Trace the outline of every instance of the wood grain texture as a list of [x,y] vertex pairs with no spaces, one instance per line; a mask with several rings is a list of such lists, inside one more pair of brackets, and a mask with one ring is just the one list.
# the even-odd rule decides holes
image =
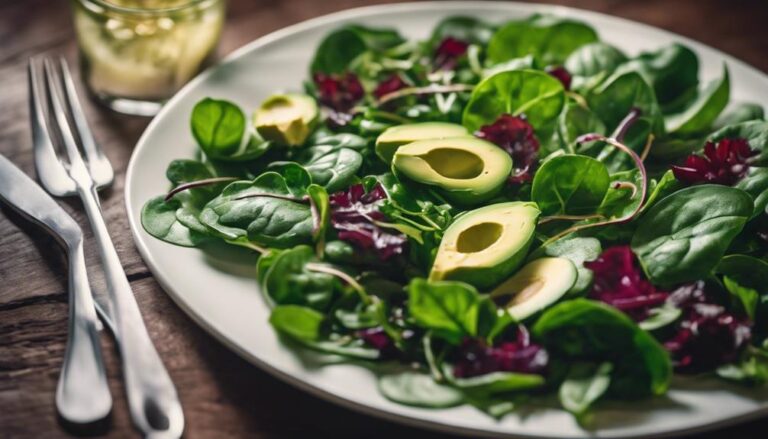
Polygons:
[[[123,203],[124,172],[133,147],[148,122],[144,119],[119,116],[85,101],[87,114],[98,140],[118,172],[113,189],[101,195],[107,222],[124,266],[130,278],[151,335],[178,388],[186,414],[188,438],[231,437],[267,438],[314,437],[344,438],[447,437],[404,427],[348,411],[303,393],[248,364],[207,335],[182,313],[161,290],[138,255],[130,236]],[[0,215],[0,438],[53,438],[70,436],[57,423],[52,401],[65,342],[67,309],[65,289],[65,263],[55,242],[3,206]],[[74,63],[77,54],[67,2],[47,0],[0,1],[0,152],[33,176],[26,89],[26,64],[29,57],[44,54],[64,55]],[[562,0],[555,3],[600,11],[661,27],[709,44],[742,59],[764,71],[768,71],[768,4],[763,0],[639,0]],[[371,3],[361,0],[337,0],[332,2],[308,0],[231,0],[227,24],[219,51],[221,55],[273,30],[322,14]],[[113,342],[104,336],[104,342],[115,406],[108,438],[138,437],[128,418]],[[768,421],[758,421],[696,437],[759,437],[755,432],[768,430]],[[94,246],[88,241],[87,259],[96,288],[103,288]],[[66,200],[62,204],[83,226],[87,225],[78,200]]]

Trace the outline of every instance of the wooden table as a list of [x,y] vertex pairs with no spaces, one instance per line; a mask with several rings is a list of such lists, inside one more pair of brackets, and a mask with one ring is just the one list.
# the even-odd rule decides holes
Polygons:
[[[152,337],[179,390],[186,416],[186,437],[239,437],[284,438],[288,437],[371,438],[411,437],[434,438],[443,436],[385,422],[344,409],[305,394],[255,368],[219,344],[195,324],[164,294],[139,256],[129,233],[123,197],[124,172],[133,147],[149,120],[117,115],[86,101],[86,111],[97,138],[117,170],[114,188],[102,196],[106,219]],[[53,397],[64,349],[67,324],[66,265],[55,242],[3,206],[0,216],[0,438],[50,438],[68,436],[56,422]],[[33,175],[30,132],[28,126],[26,66],[29,57],[44,54],[62,54],[74,61],[76,48],[67,2],[47,0],[3,0],[0,6],[0,152]],[[562,0],[555,3],[592,9],[658,26],[693,38],[741,58],[764,71],[768,71],[768,4],[763,0],[695,0],[683,1]],[[363,0],[318,1],[314,0],[232,0],[220,50],[222,55],[266,33],[315,16],[368,3]],[[104,336],[110,383],[115,401],[110,437],[137,437],[129,422],[114,344]],[[697,437],[758,437],[749,433],[768,429],[767,419]],[[79,201],[69,200],[62,204],[82,224],[87,225]],[[93,268],[98,262],[92,240],[87,243],[87,262]],[[93,269],[96,286],[102,285],[102,277]]]

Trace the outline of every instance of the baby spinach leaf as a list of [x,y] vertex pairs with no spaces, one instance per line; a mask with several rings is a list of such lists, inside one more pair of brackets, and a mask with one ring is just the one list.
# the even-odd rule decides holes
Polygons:
[[462,123],[472,133],[484,125],[491,124],[501,115],[507,113],[515,115],[524,114],[537,131],[538,135],[543,138],[542,133],[554,128],[554,124],[565,102],[563,86],[558,80],[545,72],[532,70],[515,70],[498,73],[485,79],[476,86],[472,93],[469,101],[464,110]]
[[766,212],[768,205],[768,168],[751,168],[746,176],[739,181],[734,187],[745,191],[753,198],[754,208],[751,220]]
[[590,237],[575,237],[573,238],[561,239],[538,249],[532,254],[530,259],[546,256],[555,257],[562,257],[568,259],[573,263],[577,270],[577,280],[571,288],[568,293],[573,294],[584,292],[590,287],[593,277],[593,271],[584,267],[584,262],[588,261],[592,261],[598,258],[602,251],[601,245],[598,239]]
[[484,79],[501,72],[513,70],[536,69],[539,67],[537,61],[531,54],[520,58],[515,58],[490,66],[482,71],[482,78]]
[[309,205],[305,202],[293,201],[289,198],[295,198],[290,191],[285,180],[280,174],[273,172],[266,172],[252,181],[237,181],[225,187],[221,194],[209,202],[202,210],[199,219],[214,234],[234,244],[244,244],[253,243],[275,248],[288,248],[299,244],[311,242],[313,221]]
[[482,20],[468,16],[453,16],[444,19],[435,27],[429,41],[430,47],[435,48],[446,38],[449,37],[472,44],[483,45],[487,44],[494,32],[493,26]]
[[711,135],[708,140],[716,142],[726,138],[731,139],[742,138],[747,140],[752,150],[756,151],[759,153],[749,160],[754,160],[752,164],[758,166],[764,166],[768,165],[768,122],[764,121],[750,121],[724,127]]
[[740,284],[735,280],[727,276],[723,276],[723,283],[728,292],[734,296],[739,303],[741,308],[750,319],[754,320],[756,312],[756,309],[760,300],[760,294],[755,289],[746,287]]
[[671,285],[705,278],[717,264],[736,235],[740,232],[753,210],[752,200],[746,192],[738,189],[717,185],[701,185],[687,188],[674,193],[658,202],[640,219],[639,226],[632,240],[632,249],[637,255],[646,273],[654,284],[663,285]]
[[207,179],[215,176],[207,166],[203,163],[195,160],[183,159],[178,159],[170,162],[166,170],[166,178],[175,186],[185,183]]
[[395,30],[372,28],[356,25],[349,25],[328,35],[323,39],[315,53],[310,69],[312,73],[341,73],[349,69],[351,62],[368,49],[379,51],[401,44],[404,40]]
[[747,356],[737,363],[729,364],[719,367],[716,371],[717,375],[722,378],[752,387],[763,385],[768,381],[768,354],[764,349],[760,350],[755,350],[759,352]]
[[350,184],[356,173],[360,169],[363,160],[361,154],[354,150],[345,148],[334,149],[328,146],[316,146],[307,149],[304,154],[299,157],[299,163],[303,164],[305,168],[311,176],[313,182],[325,187],[328,192],[332,193],[344,189]]
[[608,132],[614,131],[625,117],[635,108],[640,110],[641,118],[647,119],[653,133],[659,133],[663,131],[663,122],[654,91],[644,79],[637,73],[632,71],[623,73],[617,71],[587,95],[587,100],[591,109],[605,124]]
[[146,232],[157,238],[169,243],[181,246],[190,247],[195,247],[209,239],[206,235],[190,229],[177,219],[176,212],[182,208],[181,202],[175,199],[164,201],[164,196],[158,196],[147,201],[147,203],[143,206],[141,214],[141,222]]
[[337,279],[332,275],[307,269],[307,263],[317,261],[311,247],[302,245],[282,252],[272,261],[262,280],[264,291],[276,305],[285,305],[289,304],[307,306],[321,311],[327,309],[335,297],[340,285]]
[[765,120],[765,115],[764,110],[762,105],[754,103],[744,102],[746,103],[737,103],[732,106],[732,108],[727,108],[717,119],[714,124],[715,129],[719,129],[729,125],[737,124],[743,122],[759,120]]
[[251,126],[247,124],[244,112],[235,104],[229,101],[206,98],[197,103],[193,109],[191,117],[191,127],[193,136],[202,150],[209,158],[227,161],[242,161],[255,159],[265,153],[271,144],[260,137]]
[[411,406],[431,408],[445,408],[457,406],[464,402],[464,397],[461,391],[455,388],[435,382],[431,376],[427,374],[407,371],[396,374],[384,375],[379,378],[378,385],[380,392],[388,399],[395,402]]
[[672,374],[672,368],[669,356],[663,347],[648,333],[639,328],[627,315],[605,304],[585,299],[574,299],[557,304],[544,312],[532,328],[533,335],[544,343],[548,351],[572,361],[611,362],[614,369],[609,389],[612,395],[620,397],[636,397],[666,393]]
[[671,170],[667,170],[662,176],[655,185],[652,180],[651,188],[649,186],[649,194],[641,212],[644,212],[652,206],[658,201],[675,192],[683,187],[681,183],[675,178],[674,174]]
[[560,386],[558,394],[561,405],[576,417],[580,424],[585,425],[589,423],[588,413],[593,404],[603,396],[610,386],[611,378],[612,364],[607,361],[598,365],[591,363],[577,363],[571,366],[567,377]]
[[610,179],[607,169],[602,163],[590,157],[579,155],[562,155],[546,161],[535,174],[532,185],[531,194],[531,200],[537,203],[543,214],[582,214],[594,212],[600,205],[607,192]]
[[309,173],[305,168],[298,164],[289,162],[279,168],[279,172],[283,177],[289,191],[293,196],[300,197],[307,195],[307,189],[312,183],[312,179]]
[[528,390],[540,387],[545,384],[545,380],[543,376],[537,374],[527,373],[501,372],[490,373],[468,378],[456,378],[450,373],[445,373],[446,376],[454,386],[468,393],[476,395],[490,395],[518,391]]
[[[620,218],[630,214],[636,210],[641,201],[641,195],[638,188],[642,186],[642,174],[636,170],[626,171],[615,173],[610,176],[610,181],[608,190],[597,212],[608,218]],[[616,185],[623,183],[629,183],[634,186],[625,187]]]
[[302,341],[315,341],[320,338],[321,328],[325,319],[324,315],[313,309],[301,306],[293,305],[281,305],[274,308],[270,316],[269,322],[276,330],[297,340]]
[[666,131],[670,133],[683,134],[687,134],[696,133],[708,130],[719,115],[728,103],[730,95],[730,84],[728,70],[724,65],[722,77],[718,80],[714,80],[698,93],[697,97],[686,109],[681,112],[669,115],[665,117],[665,121]]
[[698,84],[698,77],[699,63],[698,58],[692,50],[678,43],[675,43],[653,52],[646,52],[616,68],[619,74],[630,71],[638,72],[652,88],[660,106],[664,109],[665,113],[679,111],[686,106],[696,95]]
[[624,53],[610,44],[598,41],[584,45],[577,49],[569,55],[565,62],[565,68],[572,76],[572,85],[574,89],[591,88],[597,81],[602,76],[609,72],[613,71],[617,66],[626,61],[626,57]]
[[578,21],[545,15],[535,15],[525,20],[511,21],[499,28],[493,35],[488,44],[488,57],[492,62],[497,63],[531,54],[540,59],[546,64],[562,64],[573,51],[586,44],[598,41],[597,33],[588,25]]
[[316,210],[316,223],[313,229],[313,239],[317,244],[318,248],[322,249],[324,246],[326,232],[330,221],[330,205],[329,196],[326,190],[321,186],[312,183],[307,189],[307,194],[310,198]]
[[477,332],[477,323],[480,305],[480,297],[477,291],[469,285],[461,282],[444,281],[440,282],[431,282],[417,278],[412,280],[408,287],[409,297],[409,311],[417,325],[429,330],[453,344],[458,344],[465,336],[475,336]]
[[[755,328],[764,328],[765,322],[768,317],[768,262],[748,255],[735,254],[723,257],[715,269],[717,273],[724,276],[723,282],[727,290],[735,296],[741,304],[749,317],[755,321]],[[764,332],[767,330],[763,329],[758,332]]]
[[[578,137],[586,133],[606,134],[606,127],[602,120],[593,112],[589,109],[575,102],[569,102],[563,110],[558,119],[557,133],[559,137],[561,148],[568,152],[573,153],[576,151],[576,141]],[[587,155],[594,155],[580,149],[580,153]]]
[[676,321],[682,314],[681,309],[675,306],[666,304],[659,307],[651,309],[647,318],[638,323],[638,326],[642,329],[648,331],[653,331],[668,325]]

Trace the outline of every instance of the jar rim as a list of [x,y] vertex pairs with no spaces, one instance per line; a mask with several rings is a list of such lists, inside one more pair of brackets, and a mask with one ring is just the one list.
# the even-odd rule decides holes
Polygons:
[[164,15],[172,13],[182,12],[193,8],[222,1],[224,0],[189,0],[176,6],[153,8],[143,8],[139,7],[123,6],[112,3],[107,0],[75,0],[84,7],[98,13],[111,12],[127,15],[140,15],[149,16]]

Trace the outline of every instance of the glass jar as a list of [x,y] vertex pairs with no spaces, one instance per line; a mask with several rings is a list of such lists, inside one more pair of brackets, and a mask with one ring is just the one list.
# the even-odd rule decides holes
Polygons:
[[80,50],[82,76],[90,92],[104,104],[118,112],[139,115],[155,115],[162,104],[203,68],[211,58],[219,39],[225,14],[225,0],[72,0],[75,28]]

